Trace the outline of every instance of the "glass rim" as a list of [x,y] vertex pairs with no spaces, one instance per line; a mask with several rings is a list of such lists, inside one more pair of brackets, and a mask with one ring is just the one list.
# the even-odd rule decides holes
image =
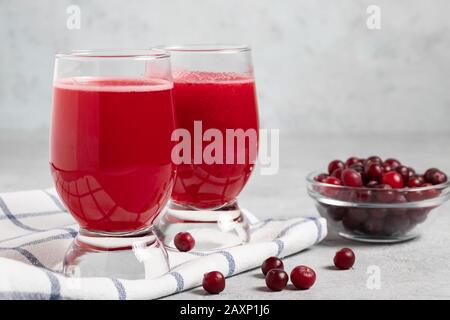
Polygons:
[[249,45],[241,44],[242,45],[236,44],[183,44],[179,45],[161,46],[155,47],[170,52],[198,53],[241,53],[251,51],[251,47]]
[[152,60],[159,59],[170,58],[170,53],[163,49],[156,48],[154,49],[92,49],[72,50],[68,52],[59,52],[54,55],[58,59],[73,59],[77,60],[90,59],[120,59],[143,60]]

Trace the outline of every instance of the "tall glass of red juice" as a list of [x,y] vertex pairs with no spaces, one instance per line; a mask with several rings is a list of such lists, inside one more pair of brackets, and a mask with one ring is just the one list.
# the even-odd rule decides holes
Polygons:
[[[140,50],[130,51],[115,50],[111,51],[79,51],[56,56],[53,92],[53,106],[50,145],[50,166],[57,192],[62,202],[78,223],[81,230],[66,255],[64,266],[65,273],[69,275],[81,272],[83,276],[119,276],[138,279],[148,275],[149,262],[158,274],[167,270],[167,256],[158,239],[153,222],[169,199],[175,179],[175,167],[171,159],[171,153],[174,143],[171,139],[175,124],[172,95],[172,83],[169,54],[160,50]],[[104,252],[104,261],[99,261],[99,252]],[[152,256],[153,261],[143,261],[145,256]]]
[[[212,45],[195,45],[189,46],[165,47],[171,54],[174,84],[174,97],[178,134],[173,137],[178,144],[173,155],[177,168],[177,176],[171,197],[171,204],[161,223],[167,238],[166,243],[171,244],[171,236],[181,230],[191,232],[196,240],[196,249],[201,250],[215,249],[237,245],[248,240],[247,227],[244,216],[238,206],[236,199],[246,184],[253,170],[257,155],[258,145],[258,118],[257,103],[250,48],[246,46]],[[190,142],[186,142],[186,136],[190,136]],[[191,150],[186,150],[189,145]]]

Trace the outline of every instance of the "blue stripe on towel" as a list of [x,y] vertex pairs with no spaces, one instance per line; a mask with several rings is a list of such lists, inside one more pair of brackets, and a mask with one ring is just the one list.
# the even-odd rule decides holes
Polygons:
[[58,197],[57,197],[46,190],[41,190],[46,194],[47,194],[59,209],[64,212],[67,212],[67,210]]
[[35,231],[33,232],[42,231],[39,229],[35,229],[37,228],[30,227],[24,224],[16,218],[12,212],[11,212],[2,198],[0,196],[0,207],[3,211],[5,215],[12,223],[21,228],[28,231]]
[[236,266],[235,260],[231,253],[230,253],[227,251],[219,251],[216,253],[222,254],[226,259],[228,263],[228,272],[226,276],[227,277],[231,276],[235,272]]
[[127,296],[125,288],[121,281],[115,278],[111,278],[118,292],[118,296],[119,300],[125,300]]
[[314,222],[317,228],[317,235],[315,243],[321,242],[320,241],[322,237],[323,232],[322,228],[322,224],[321,224],[319,219],[316,217],[308,217],[308,219]]
[[60,283],[57,277],[50,271],[45,270],[45,272],[50,281],[51,285],[51,294],[49,298],[49,300],[61,300],[61,298],[62,298],[60,293],[61,287]]
[[170,272],[169,274],[173,276],[175,279],[177,284],[176,293],[181,292],[184,288],[184,280],[182,276],[177,272]]
[[277,246],[277,251],[276,255],[277,257],[280,256],[284,248],[284,242],[282,240],[278,239],[277,239],[273,241]]
[[[17,214],[13,215],[18,219],[30,218],[37,217],[47,216],[52,215],[64,213],[59,210],[56,211],[48,211],[29,213]],[[0,216],[0,220],[10,219],[7,216]]]

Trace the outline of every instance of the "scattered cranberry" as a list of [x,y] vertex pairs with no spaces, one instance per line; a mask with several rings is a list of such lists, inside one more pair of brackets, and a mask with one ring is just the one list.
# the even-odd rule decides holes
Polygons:
[[348,248],[344,248],[336,252],[334,259],[334,263],[337,268],[342,270],[349,269],[354,265],[355,259],[355,255],[353,251]]
[[382,183],[385,184],[389,185],[393,188],[396,189],[405,187],[404,186],[404,184],[402,176],[397,172],[393,171],[385,173],[382,177]]
[[273,291],[279,291],[283,290],[286,286],[289,279],[288,275],[284,270],[280,269],[271,269],[267,274],[265,279],[267,287]]
[[347,159],[345,164],[346,164],[347,167],[350,167],[351,165],[358,164],[362,164],[362,163],[358,157],[351,157]]
[[212,294],[217,294],[223,291],[225,287],[225,278],[221,272],[217,271],[213,271],[204,274],[202,285],[204,289],[208,292]]
[[270,257],[266,259],[261,266],[262,273],[265,275],[272,269],[284,269],[284,266],[282,260],[277,257]]
[[330,175],[336,170],[339,169],[345,168],[345,163],[339,160],[334,160],[330,162],[328,166],[328,171]]
[[314,282],[315,284],[316,276],[314,270],[306,266],[297,266],[291,271],[290,276],[291,281],[295,287],[302,290],[306,290],[313,286]]
[[176,247],[179,251],[186,252],[192,250],[195,245],[195,240],[189,232],[180,232],[178,233],[177,233],[174,239],[174,243]]
[[342,173],[342,181],[345,186],[354,187],[359,187],[363,186],[363,181],[360,173],[352,169],[345,169]]
[[384,164],[388,165],[394,170],[399,166],[401,165],[400,161],[396,160],[398,159],[391,158],[389,158],[384,161]]

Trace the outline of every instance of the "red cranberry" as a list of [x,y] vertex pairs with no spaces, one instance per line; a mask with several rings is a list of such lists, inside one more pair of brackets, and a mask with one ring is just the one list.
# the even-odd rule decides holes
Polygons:
[[363,186],[363,182],[362,179],[361,174],[356,171],[352,169],[345,169],[342,174],[342,181],[345,186],[354,187],[359,187]]
[[283,290],[286,286],[289,278],[287,274],[284,270],[280,269],[271,269],[267,274],[265,279],[267,287],[273,291],[279,291]]
[[425,171],[424,176],[425,181],[431,183],[431,175],[435,172],[440,170],[436,168],[430,168]]
[[379,235],[382,233],[383,229],[383,220],[379,219],[369,219],[371,220],[367,220],[364,224],[364,230],[367,234],[372,235]]
[[340,181],[342,178],[342,173],[344,169],[343,168],[339,168],[335,170],[332,174],[332,176],[333,176],[339,179]]
[[225,278],[221,272],[217,271],[213,271],[204,274],[202,285],[203,285],[203,289],[212,294],[217,294],[223,291],[225,287]]
[[378,201],[382,203],[390,203],[394,201],[395,199],[395,191],[393,191],[391,186],[386,184],[379,184],[376,191],[373,192],[375,192],[375,196]]
[[334,160],[330,162],[328,166],[328,170],[329,174],[331,174],[336,170],[341,168],[341,169],[345,167],[345,163],[339,160]]
[[436,185],[444,183],[447,181],[447,177],[442,171],[436,170],[438,171],[435,171],[430,174],[429,175],[429,180],[426,181],[432,184],[435,185]]
[[394,170],[401,175],[404,182],[406,184],[411,176],[414,174],[414,171],[408,167],[404,166],[405,165],[400,165]]
[[390,165],[386,164],[383,164],[382,166],[383,174],[389,172],[393,170],[393,169]]
[[370,163],[366,168],[366,174],[369,180],[377,181],[381,181],[382,176],[383,172],[383,169],[381,165],[377,163]]
[[426,183],[421,186],[422,187],[428,188],[425,190],[421,190],[422,198],[423,199],[432,199],[439,196],[440,192],[439,190],[434,187],[433,186],[433,185],[429,183]]
[[261,266],[262,273],[265,275],[272,269],[284,269],[284,266],[282,260],[277,257],[270,257],[266,259]]
[[344,216],[342,221],[343,225],[346,229],[351,231],[354,230],[358,229],[358,228],[362,223],[366,221],[368,217],[368,213],[366,209],[360,208],[349,208],[348,211],[347,215]]
[[383,161],[382,160],[379,156],[371,156],[367,158],[367,162],[382,164]]
[[331,176],[327,177],[327,178],[323,180],[323,183],[333,185],[341,185],[341,181],[337,178],[332,176]]
[[327,209],[327,213],[329,217],[335,221],[341,221],[343,217],[347,214],[347,208],[343,207],[339,207],[331,206]]
[[396,160],[398,159],[391,158],[389,158],[385,160],[384,163],[385,164],[389,165],[394,170],[399,166],[401,165],[400,161]]
[[174,243],[176,248],[180,251],[185,252],[190,251],[195,245],[195,240],[189,232],[180,232],[178,233],[177,233],[174,239]]
[[410,224],[409,221],[408,217],[405,215],[388,215],[385,220],[384,227],[384,233],[387,235],[401,234],[405,232],[408,228]]
[[390,185],[391,187],[396,189],[405,187],[404,186],[404,184],[402,176],[398,173],[394,171],[393,171],[385,173],[382,177],[382,183],[385,184]]
[[355,201],[360,202],[369,202],[372,198],[372,191],[370,190],[362,189],[364,190],[359,190],[355,192]]
[[413,208],[408,210],[408,214],[411,220],[417,223],[421,223],[425,221],[430,210],[429,208]]
[[316,276],[314,270],[306,266],[297,266],[291,271],[290,276],[291,281],[295,287],[302,290],[306,290],[313,286],[314,282],[315,284]]
[[410,177],[407,183],[407,186],[410,188],[414,188],[419,187],[425,183],[425,182],[422,176],[418,175],[412,175],[414,176]]
[[354,164],[362,164],[362,163],[358,157],[351,157],[347,159],[345,164],[346,164],[347,167],[349,167]]
[[353,251],[348,248],[344,248],[336,252],[334,259],[334,263],[337,268],[342,270],[349,269],[354,265],[355,259],[355,255]]
[[387,209],[385,208],[374,208],[370,209],[370,216],[372,219],[373,220],[380,220],[384,218],[387,214]]
[[323,182],[323,180],[325,180],[329,175],[325,173],[322,173],[320,174],[314,178],[317,182]]

